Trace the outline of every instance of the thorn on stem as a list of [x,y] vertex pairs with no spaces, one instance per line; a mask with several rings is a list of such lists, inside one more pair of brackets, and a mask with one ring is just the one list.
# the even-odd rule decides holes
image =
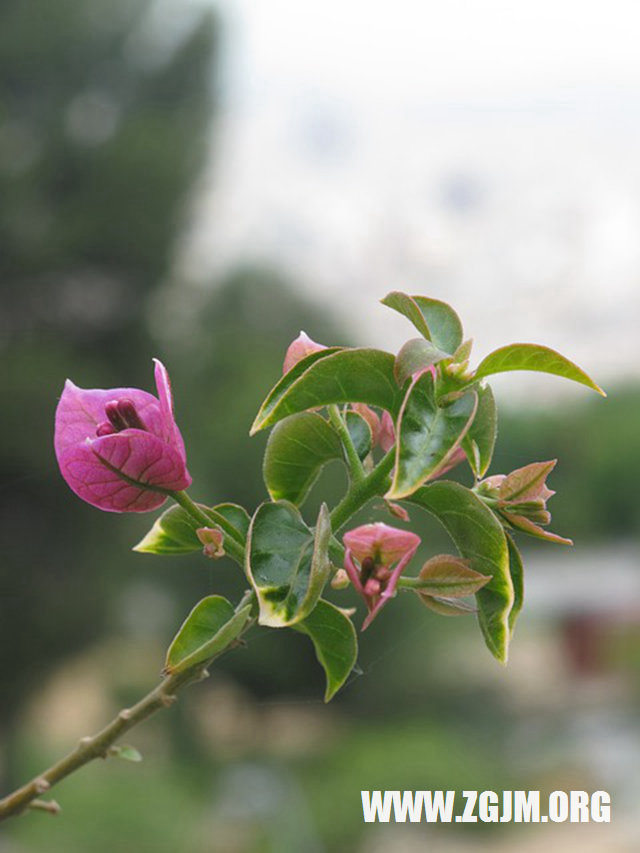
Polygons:
[[161,704],[165,707],[169,707],[174,704],[177,700],[177,696],[172,694],[161,693],[160,698]]
[[125,721],[125,722],[131,719],[131,710],[127,708],[123,709],[119,712],[118,717],[121,721]]

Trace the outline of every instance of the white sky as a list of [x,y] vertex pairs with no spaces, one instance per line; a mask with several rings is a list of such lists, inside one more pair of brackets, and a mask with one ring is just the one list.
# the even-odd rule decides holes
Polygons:
[[[204,282],[246,257],[282,268],[316,299],[340,298],[352,317],[359,318],[359,338],[393,350],[408,330],[373,301],[393,288],[425,293],[452,302],[475,335],[477,357],[510,340],[533,340],[562,350],[603,381],[620,369],[637,376],[640,357],[640,58],[639,0],[537,0],[533,2],[439,0],[369,0],[219,0],[224,29],[223,106],[212,166],[197,207],[196,226],[181,254],[186,275]],[[479,198],[465,214],[442,199],[461,190]]]

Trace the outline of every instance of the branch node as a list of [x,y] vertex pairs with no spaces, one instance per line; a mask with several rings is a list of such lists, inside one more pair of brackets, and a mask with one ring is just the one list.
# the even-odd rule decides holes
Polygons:
[[177,696],[173,694],[160,693],[160,701],[163,707],[169,707],[174,704],[177,700]]
[[93,742],[93,738],[90,736],[84,736],[79,740],[78,745],[83,748],[88,746]]
[[131,709],[127,708],[123,709],[119,712],[118,717],[121,721],[125,722],[130,720],[131,718]]
[[44,793],[50,789],[51,785],[45,778],[41,777],[34,780],[34,788],[36,792],[40,794]]

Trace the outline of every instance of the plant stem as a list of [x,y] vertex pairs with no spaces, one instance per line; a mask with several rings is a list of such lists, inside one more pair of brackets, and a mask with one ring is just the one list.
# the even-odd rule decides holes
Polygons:
[[[422,590],[429,589],[433,590],[436,585],[432,580],[427,580],[417,577],[399,577],[396,585],[398,589],[403,589]],[[435,595],[445,595],[445,593],[434,592]]]
[[221,528],[226,535],[224,541],[224,548],[226,553],[242,566],[244,565],[244,543],[238,541],[237,532],[231,523],[214,509],[199,507],[185,491],[170,492],[172,498],[196,521],[204,527],[209,527],[214,524]]
[[328,413],[330,421],[340,438],[346,454],[352,482],[356,483],[364,479],[364,468],[353,443],[351,436],[345,422],[340,414],[339,407],[335,404],[328,406]]
[[389,485],[389,475],[395,460],[395,451],[393,447],[382,459],[374,469],[360,481],[354,482],[344,497],[331,513],[331,523],[334,534],[369,500],[373,497],[384,494]]
[[[204,679],[208,674],[206,669],[208,661],[164,678],[157,686],[132,707],[121,710],[113,720],[93,736],[83,737],[72,751],[27,783],[0,800],[0,821],[19,814],[30,808],[57,814],[61,809],[55,801],[41,800],[41,796],[57,783],[96,758],[107,758],[111,747],[121,736],[160,709],[168,707],[176,701],[178,690],[190,683]],[[236,608],[236,612],[242,609],[255,594],[248,590]],[[237,637],[227,649],[237,644]],[[242,633],[253,623],[251,619]]]

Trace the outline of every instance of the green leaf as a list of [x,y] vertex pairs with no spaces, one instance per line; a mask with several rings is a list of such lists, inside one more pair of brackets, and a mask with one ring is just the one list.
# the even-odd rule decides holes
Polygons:
[[337,433],[323,417],[316,413],[305,412],[291,416],[276,424],[269,437],[264,455],[263,470],[265,483],[272,500],[285,499],[297,505],[302,503],[319,474],[323,466],[332,460],[343,458],[343,448]]
[[458,348],[462,342],[463,336],[462,324],[457,314],[448,304],[441,301],[422,296],[411,296],[397,291],[389,294],[381,300],[383,304],[399,312],[409,319],[426,340],[432,341],[435,346],[448,354],[453,354]]
[[346,411],[345,420],[348,431],[357,454],[361,461],[365,459],[370,452],[372,447],[372,433],[370,425],[361,415],[354,411]]
[[173,506],[156,519],[151,528],[141,541],[132,549],[137,552],[169,555],[189,553],[202,549],[202,544],[194,532],[199,526],[184,509],[178,506]]
[[554,350],[541,345],[517,343],[505,346],[494,351],[482,360],[475,372],[475,379],[479,379],[493,374],[517,370],[537,371],[560,376],[582,384],[605,396],[605,392],[579,367]]
[[425,595],[420,597],[421,602],[429,609],[441,615],[448,616],[455,616],[472,614],[477,612],[477,609],[463,600],[457,599],[451,599],[442,597]]
[[510,634],[513,635],[516,620],[523,606],[524,594],[524,573],[522,559],[519,550],[511,536],[507,532],[506,536],[509,553],[509,566],[510,574],[514,590],[514,599],[512,607],[510,611],[508,621]]
[[251,523],[246,552],[247,574],[256,592],[260,609],[259,623],[271,627],[287,627],[305,618],[314,608],[328,579],[331,566],[328,554],[331,532],[328,509],[324,503],[321,507],[314,534],[306,525],[296,507],[286,501],[265,503],[258,507]]
[[406,342],[400,350],[396,358],[394,371],[397,381],[400,386],[404,385],[405,381],[418,371],[431,366],[451,356],[436,347],[431,341],[419,337]]
[[427,595],[448,598],[457,598],[475,593],[490,580],[490,576],[481,574],[470,567],[469,561],[447,554],[435,555],[424,564],[419,574],[419,586],[414,587],[420,596]]
[[[164,555],[173,555],[191,553],[202,549],[202,544],[194,532],[204,525],[196,521],[182,507],[173,506],[159,517],[144,538],[132,549],[137,552]],[[242,542],[246,540],[250,519],[244,507],[231,503],[223,503],[212,508],[222,515],[234,528],[237,534],[238,541]],[[202,504],[196,504],[206,514],[210,510]],[[213,520],[210,526],[215,527]]]
[[436,402],[433,376],[428,372],[418,377],[409,387],[399,415],[397,428],[396,459],[392,485],[384,498],[394,500],[408,496],[445,466],[457,448],[472,422],[477,406],[477,395],[475,391],[469,392],[445,407],[440,407]]
[[401,395],[393,374],[394,357],[389,353],[374,349],[358,348],[337,350],[333,348],[309,355],[291,369],[274,387],[262,405],[251,428],[251,434],[270,426],[290,415],[331,404],[338,403],[360,402],[386,409],[395,415],[401,402]]
[[460,344],[460,345],[453,354],[453,362],[456,364],[467,362],[470,356],[474,340],[470,339]]
[[425,339],[431,340],[431,333],[423,315],[413,298],[406,294],[398,291],[393,291],[386,295],[381,301],[382,304],[393,309],[407,318],[415,327]]
[[168,674],[177,673],[206,662],[226,649],[244,628],[251,612],[250,603],[237,613],[228,600],[220,596],[213,595],[204,598],[195,605],[173,640],[167,653],[164,671]]
[[[250,517],[246,510],[241,506],[230,502],[226,502],[217,505],[212,508],[226,519],[233,527],[237,535],[238,540],[244,544],[247,538],[250,522]],[[215,522],[212,522],[212,526],[215,526]]]
[[462,445],[472,470],[477,478],[483,477],[488,469],[492,459],[497,433],[497,410],[494,396],[489,386],[484,387],[478,386],[476,390],[478,394],[478,407],[473,421],[462,441]]
[[421,506],[439,519],[452,538],[461,555],[468,560],[472,568],[481,574],[491,576],[491,581],[476,593],[479,623],[488,648],[497,659],[503,663],[507,661],[510,632],[508,619],[514,602],[514,591],[509,569],[509,556],[507,542],[503,528],[494,515],[476,495],[462,485],[448,481],[439,481],[423,487],[407,498],[408,502]]
[[112,745],[107,752],[108,756],[112,757],[116,757],[120,759],[135,763],[140,763],[143,759],[141,753],[135,748],[129,745]]
[[463,341],[463,331],[462,324],[456,312],[446,302],[421,296],[413,296],[414,300],[424,317],[431,333],[431,340],[438,347],[448,353],[454,354]]
[[297,630],[308,635],[312,640],[318,660],[325,671],[327,684],[324,701],[328,702],[343,685],[352,670],[357,658],[357,638],[355,628],[351,620],[338,608],[325,600],[319,600],[311,613],[303,620],[292,626]]

